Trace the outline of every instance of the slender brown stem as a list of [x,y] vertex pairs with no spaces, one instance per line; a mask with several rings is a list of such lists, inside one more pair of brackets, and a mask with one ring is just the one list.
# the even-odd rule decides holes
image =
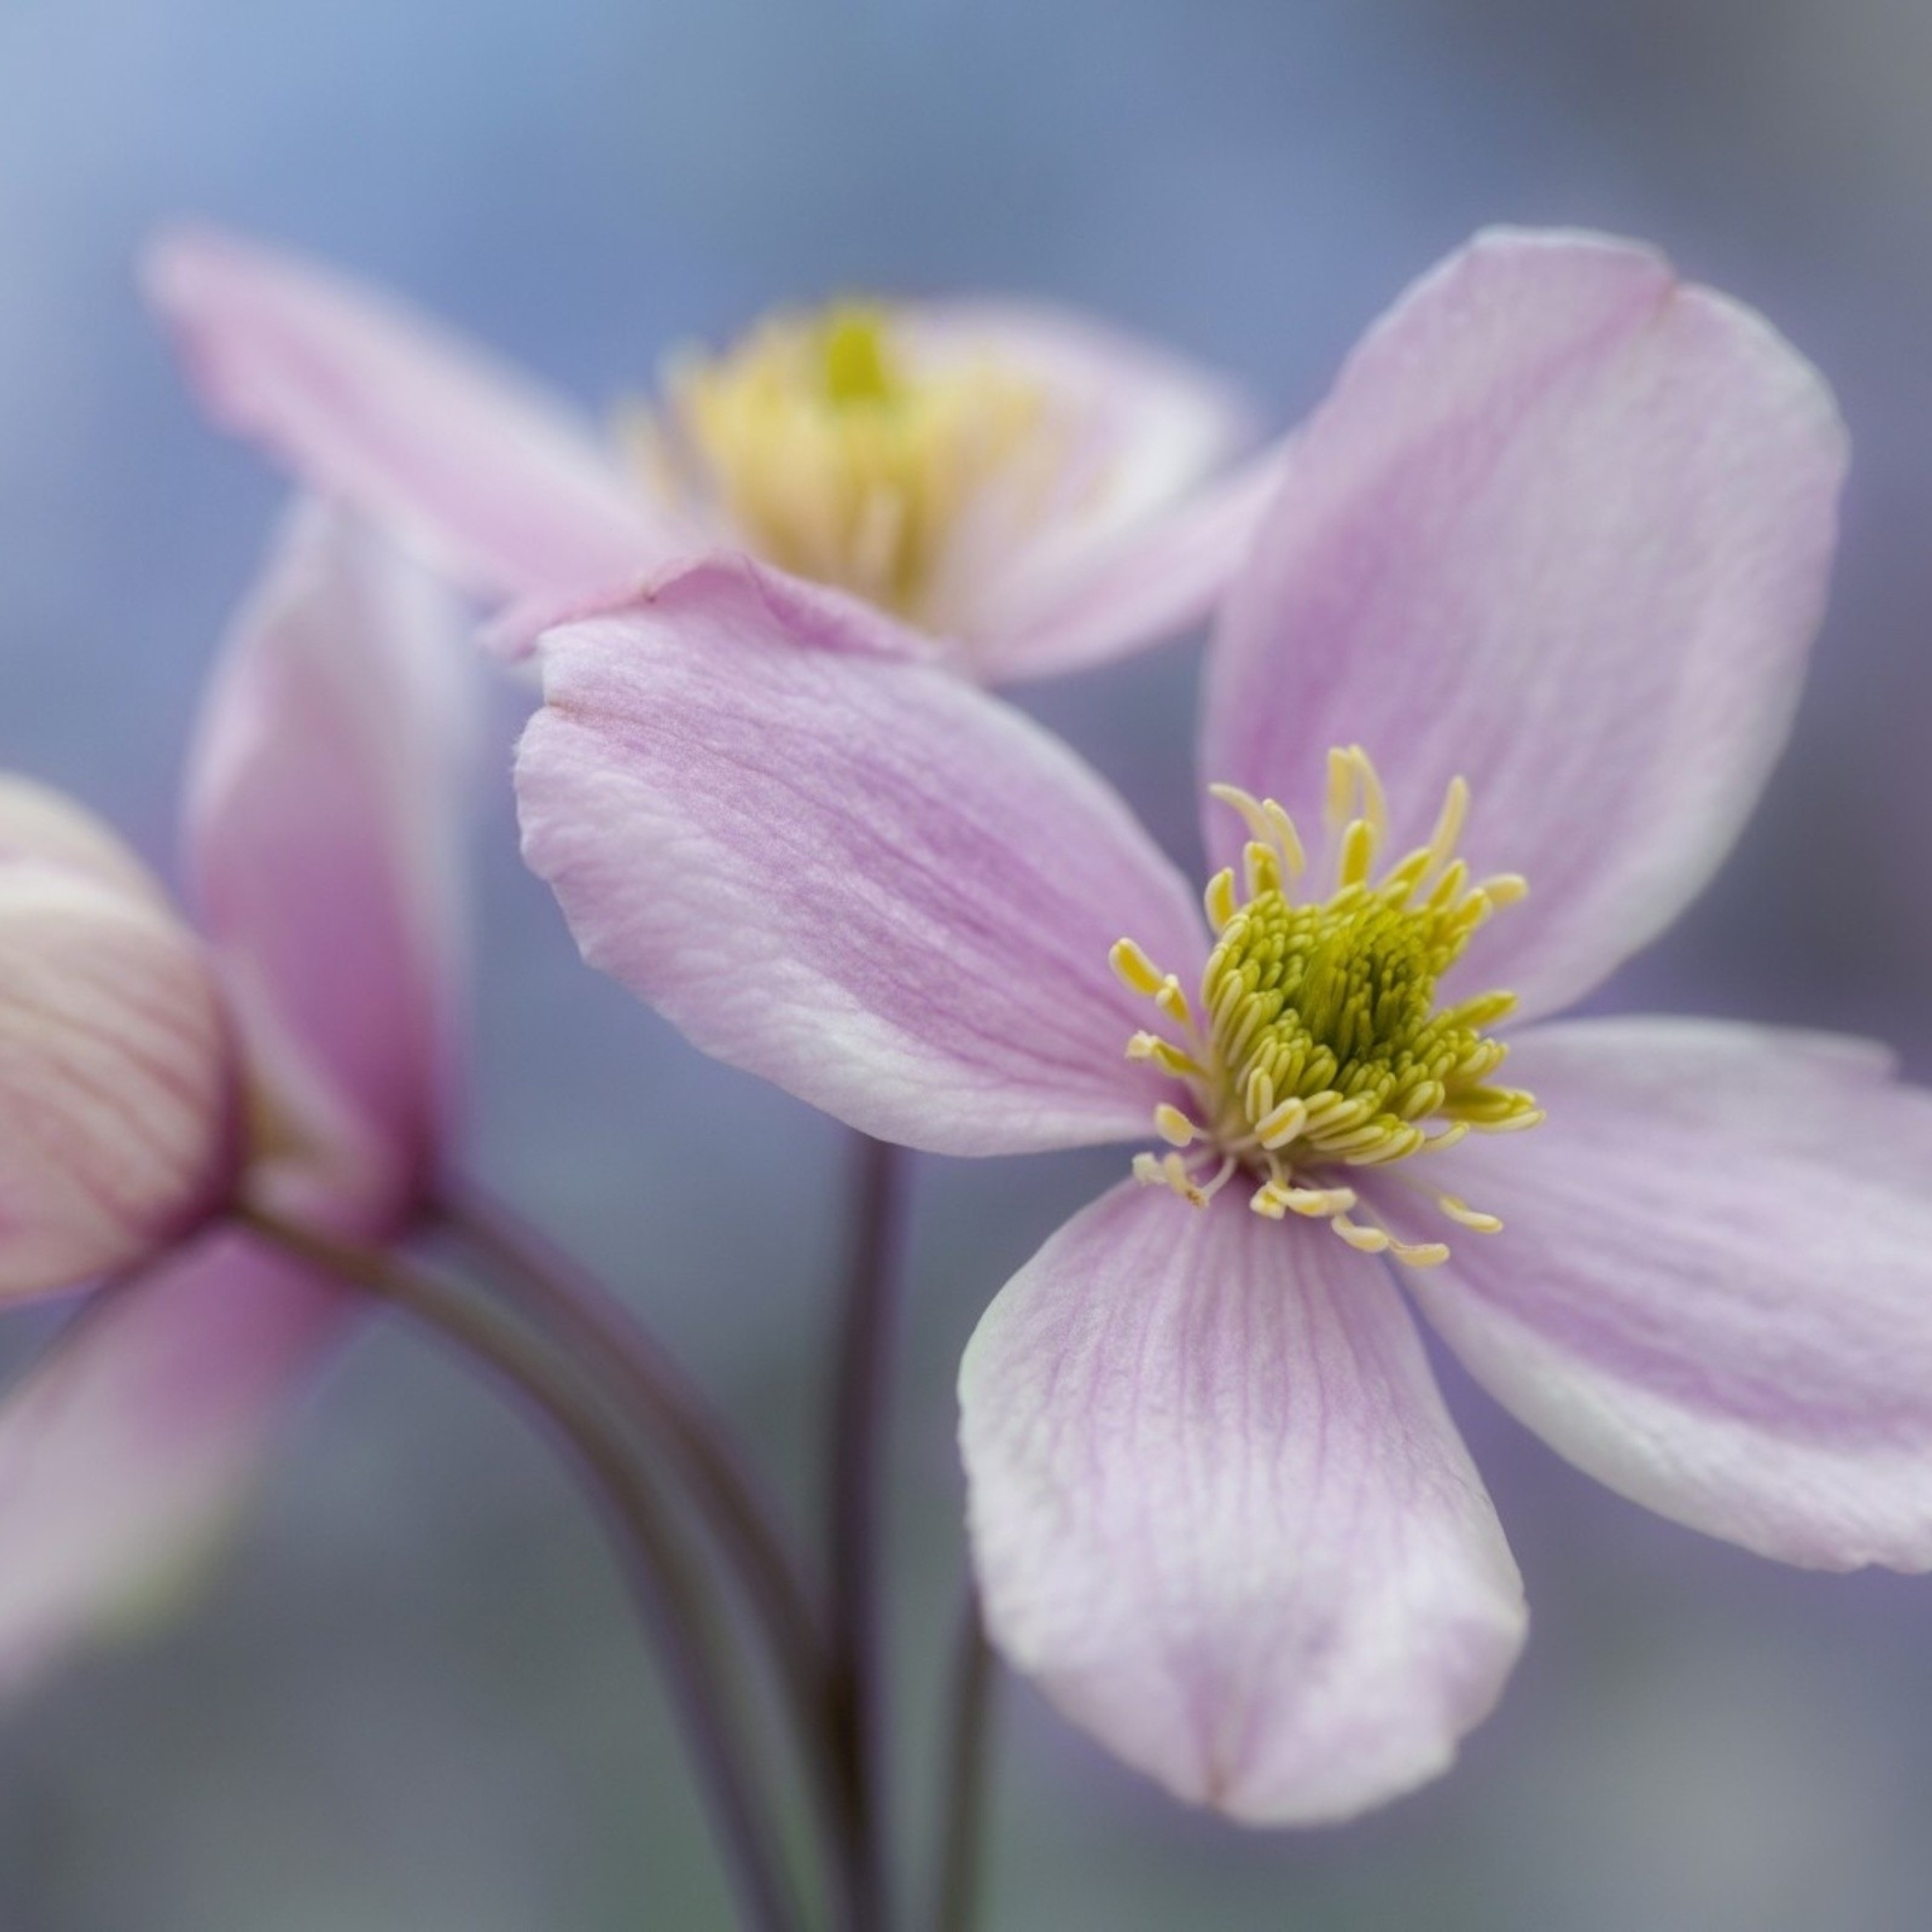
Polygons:
[[882,1932],[891,1911],[881,1755],[884,1738],[878,1582],[880,1500],[896,1324],[893,1282],[899,1171],[894,1148],[866,1137],[856,1146],[854,1201],[854,1248],[837,1337],[830,1492],[832,1719],[845,1783],[848,1866],[855,1932]]
[[675,1461],[707,1524],[716,1532],[770,1642],[788,1694],[812,1732],[822,1726],[824,1664],[818,1612],[776,1526],[776,1516],[734,1450],[726,1430],[685,1372],[634,1313],[576,1260],[502,1203],[472,1188],[448,1195],[431,1210],[430,1225],[444,1228],[489,1266],[526,1310],[585,1364],[605,1375],[613,1395]]
[[[778,1526],[776,1515],[734,1448],[728,1431],[683,1370],[633,1311],[575,1258],[504,1203],[472,1185],[448,1189],[426,1215],[427,1228],[447,1234],[484,1264],[530,1316],[570,1351],[586,1371],[602,1376],[613,1398],[675,1464],[700,1518],[729,1561],[770,1646],[815,1802],[830,1833],[842,1838],[846,1811],[843,1780],[831,1734],[828,1665],[820,1612]],[[842,1888],[850,1886],[846,1863],[834,1861]]]
[[802,1923],[790,1898],[782,1858],[757,1796],[727,1678],[712,1640],[719,1623],[701,1574],[688,1561],[674,1523],[638,1466],[626,1433],[554,1358],[514,1323],[390,1251],[363,1247],[251,1206],[235,1217],[260,1237],[403,1311],[526,1399],[572,1450],[608,1518],[710,1804],[723,1856],[736,1885],[746,1923],[760,1932],[788,1932]]
[[976,1593],[968,1586],[956,1661],[940,1822],[938,1894],[934,1920],[934,1932],[970,1932],[979,1898],[986,1802],[986,1781],[992,1718],[993,1663]]

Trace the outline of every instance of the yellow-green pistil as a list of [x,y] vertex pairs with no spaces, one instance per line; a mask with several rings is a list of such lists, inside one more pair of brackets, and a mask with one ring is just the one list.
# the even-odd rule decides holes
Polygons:
[[[1214,794],[1240,813],[1249,828],[1241,894],[1230,868],[1209,884],[1205,905],[1218,939],[1204,972],[1197,1005],[1130,939],[1115,945],[1112,963],[1126,984],[1154,1000],[1180,1038],[1143,1031],[1129,1042],[1130,1056],[1158,1063],[1187,1084],[1196,1106],[1159,1106],[1154,1124],[1174,1151],[1138,1157],[1136,1173],[1201,1205],[1239,1171],[1254,1177],[1253,1210],[1274,1220],[1292,1213],[1324,1220],[1351,1245],[1423,1266],[1446,1258],[1445,1244],[1405,1242],[1352,1215],[1358,1196],[1336,1170],[1387,1165],[1451,1144],[1469,1131],[1504,1131],[1534,1126],[1543,1117],[1528,1093],[1491,1083],[1508,1049],[1486,1031],[1515,1005],[1513,994],[1491,992],[1442,1007],[1436,988],[1480,923],[1527,890],[1514,874],[1474,880],[1455,850],[1468,803],[1466,784],[1454,781],[1430,841],[1378,874],[1388,820],[1382,785],[1366,753],[1356,747],[1330,753],[1328,806],[1332,884],[1324,899],[1298,898],[1306,854],[1292,820],[1280,805],[1222,786]],[[1496,1232],[1500,1222],[1432,1188],[1428,1195],[1453,1221],[1477,1232]],[[1210,1174],[1183,1150],[1200,1146],[1220,1160]]]
[[980,494],[996,482],[1022,485],[1052,458],[1044,395],[1036,382],[982,355],[928,364],[910,355],[889,308],[874,303],[844,301],[817,312],[782,312],[766,320],[724,355],[686,354],[670,367],[663,414],[642,412],[630,427],[651,480],[670,497],[721,511],[758,554],[795,573],[854,592],[916,622],[944,617],[949,548]]

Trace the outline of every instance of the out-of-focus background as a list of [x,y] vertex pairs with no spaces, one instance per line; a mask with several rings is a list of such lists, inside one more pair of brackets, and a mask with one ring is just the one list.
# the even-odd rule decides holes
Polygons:
[[[1091,305],[1228,367],[1284,422],[1317,397],[1352,338],[1414,273],[1484,222],[1580,223],[1642,235],[1772,315],[1837,384],[1857,450],[1837,593],[1794,746],[1744,845],[1696,912],[1612,989],[1612,1003],[1733,1012],[1883,1034],[1932,1070],[1932,9],[1910,0],[3,0],[0,34],[0,758],[82,792],[165,857],[176,776],[203,668],[280,497],[266,470],[199,423],[132,291],[130,262],[151,223],[200,213],[320,253],[408,292],[591,403],[646,386],[668,344],[728,333],[771,302],[850,289],[1007,288]],[[0,1926],[11,1932],[575,1932],[725,1924],[724,1898],[597,1534],[542,1444],[412,1337],[382,1328],[354,1347],[292,1425],[232,1558],[185,1622],[112,1649],[0,1714]],[[1932,1888],[1932,1581],[1790,1574],[1646,1518],[1561,1465],[1448,1375],[1530,1588],[1534,1634],[1503,1706],[1444,1783],[1351,1828],[1252,1836],[1174,1808],[1014,1690],[1001,1744],[988,1924],[1011,1932],[1179,1927],[1869,1932],[1924,1923]],[[575,961],[551,903],[517,866],[499,757],[482,812],[475,1169],[622,1280],[739,1418],[801,1510],[809,1505],[816,1360],[838,1264],[838,1133],[800,1107],[708,1063]],[[907,1808],[958,1588],[952,1369],[979,1309],[1048,1230],[1118,1166],[1111,1156],[919,1168],[910,1355],[893,1474]],[[1186,855],[1194,654],[1187,646],[1028,699],[1092,752]]]

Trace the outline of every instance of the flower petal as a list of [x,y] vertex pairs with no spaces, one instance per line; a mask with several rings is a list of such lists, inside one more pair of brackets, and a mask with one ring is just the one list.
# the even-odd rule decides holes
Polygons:
[[45,1667],[74,1642],[165,1604],[188,1582],[243,1500],[262,1445],[291,1389],[335,1335],[344,1298],[237,1234],[208,1240],[140,1282],[98,1298],[0,1406],[0,1683],[16,1684]]
[[1005,585],[994,587],[964,643],[976,671],[990,681],[1012,681],[1085,669],[1179,634],[1204,618],[1244,564],[1263,517],[1281,487],[1287,446],[1264,453],[1165,512],[1074,554],[1038,560]]
[[191,227],[164,232],[150,248],[143,270],[148,296],[170,328],[205,406],[226,428],[256,440],[303,479],[387,526],[466,590],[488,596],[514,595],[620,579],[683,545],[686,533],[629,485],[591,435],[566,408],[486,356],[386,297],[320,267],[212,230]]
[[211,964],[199,942],[152,896],[62,865],[18,857],[0,866],[0,1301],[57,1288],[134,1264],[165,1247],[218,1207],[232,1179],[235,1156],[235,1070],[229,1027]]
[[1462,1144],[1437,1164],[1442,1184],[1504,1222],[1501,1234],[1462,1237],[1446,1266],[1414,1277],[1418,1300],[1480,1382],[1560,1453],[1618,1491],[1670,1517],[1780,1559],[1816,1567],[1932,1568],[1932,1094],[1892,1084],[1879,1055],[1814,1036],[1709,1022],[1618,1019],[1532,1028],[1516,1039],[1510,1071],[1549,1108],[1546,1124],[1528,1133]]
[[1000,1648],[1072,1718],[1176,1794],[1263,1825],[1336,1820],[1388,1799],[1439,1773],[1498,1694],[1525,1633],[1520,1580],[1487,1498],[1438,1396],[1412,1324],[1382,1269],[1319,1229],[1265,1223],[1227,1192],[1196,1214],[1166,1192],[1126,1184],[1076,1217],[1002,1291],[969,1344],[959,1380],[974,1550],[990,1629]]
[[1012,492],[983,491],[955,536],[934,601],[964,642],[978,671],[989,680],[1048,675],[1100,662],[1169,635],[1203,617],[1237,565],[1269,491],[1247,473],[1236,484],[1203,487],[1252,437],[1251,410],[1229,382],[1169,351],[1076,313],[1007,300],[958,299],[910,305],[900,324],[922,366],[986,363],[1020,372],[1037,382],[1046,401],[1042,436],[1058,453],[1054,470],[1024,470]]
[[[1825,592],[1846,445],[1830,394],[1815,372],[1754,314],[1710,291],[1679,285],[1662,259],[1638,248],[1587,236],[1496,232],[1482,236],[1414,288],[1357,349],[1330,399],[1302,434],[1213,651],[1206,704],[1203,776],[1274,796],[1318,825],[1326,748],[1359,742],[1376,759],[1389,787],[1396,848],[1424,840],[1451,776],[1466,776],[1475,798],[1466,848],[1476,870],[1523,872],[1534,892],[1484,943],[1529,1013],[1552,1010],[1582,993],[1674,917],[1726,853],[1784,740]],[[1239,825],[1216,809],[1210,843],[1225,862],[1238,850]]]
[[1118,533],[1176,502],[1237,452],[1252,433],[1248,401],[1224,378],[1160,346],[1075,311],[1007,298],[960,298],[910,304],[899,322],[921,366],[990,363],[1018,370],[1041,386],[1054,423],[1082,440],[1072,457],[1069,523],[1094,538]]
[[254,1060],[329,1160],[331,1191],[357,1196],[378,1221],[412,1199],[436,1154],[450,1095],[464,1006],[460,946],[463,785],[475,717],[470,660],[444,598],[426,578],[336,513],[310,504],[290,519],[260,586],[236,621],[211,685],[191,766],[185,817],[190,871]]
[[848,601],[806,594],[740,558],[718,558],[672,578],[633,610],[554,632],[544,646],[547,703],[526,733],[517,771],[526,859],[554,888],[586,958],[665,1013],[706,1051],[765,1077],[874,1135],[939,1151],[982,1154],[1141,1135],[1160,1088],[1124,1060],[1126,1041],[1153,1013],[1114,979],[1108,951],[1126,933],[1184,977],[1199,966],[1205,938],[1189,890],[1110,788],[1050,734],[930,664],[880,653],[884,620],[837,621]]

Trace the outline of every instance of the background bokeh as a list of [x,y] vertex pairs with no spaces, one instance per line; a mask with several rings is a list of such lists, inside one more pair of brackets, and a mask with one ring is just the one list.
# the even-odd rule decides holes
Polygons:
[[[1284,421],[1316,397],[1352,337],[1414,272],[1487,220],[1581,223],[1641,234],[1772,314],[1838,386],[1858,456],[1834,607],[1793,747],[1744,847],[1696,912],[1612,988],[1611,1003],[1736,1012],[1883,1034],[1932,1075],[1932,9],[1910,0],[0,0],[0,758],[87,794],[165,858],[176,775],[202,670],[279,498],[265,470],[199,424],[131,291],[133,253],[158,218],[200,212],[316,250],[405,290],[590,401],[644,386],[668,343],[728,332],[772,301],[849,288],[1006,287],[1090,304],[1229,367]],[[538,1441],[412,1336],[382,1327],[352,1350],[296,1419],[232,1558],[186,1622],[91,1657],[0,1718],[0,1927],[9,1932],[566,1932],[726,1923],[704,1838],[593,1526]],[[1012,1690],[1001,1748],[989,1925],[1014,1932],[1180,1927],[1867,1932],[1924,1924],[1932,1888],[1932,1582],[1790,1574],[1650,1520],[1564,1468],[1448,1374],[1529,1585],[1534,1634],[1505,1703],[1444,1783],[1348,1830],[1253,1837],[1174,1808]],[[840,1136],[798,1106],[711,1066],[575,961],[550,901],[516,866],[499,758],[483,810],[474,1168],[622,1280],[747,1426],[800,1509],[808,1508],[822,1320],[837,1274]],[[919,1168],[909,1356],[893,1473],[907,1810],[958,1589],[952,1365],[986,1297],[1116,1161],[1115,1156]],[[1186,855],[1193,656],[1187,647],[1028,699],[1096,757]]]

